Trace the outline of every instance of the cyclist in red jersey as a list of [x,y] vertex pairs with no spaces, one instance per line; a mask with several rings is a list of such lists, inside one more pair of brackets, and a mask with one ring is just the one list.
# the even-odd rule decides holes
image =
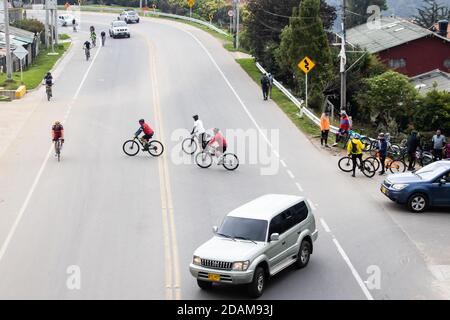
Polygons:
[[64,142],[64,129],[62,125],[59,121],[56,121],[52,127],[52,140],[54,144],[55,148],[55,157],[56,155],[56,143],[60,138],[61,142],[61,148]]
[[148,144],[150,140],[153,136],[154,134],[154,130],[146,123],[144,119],[140,119],[139,121],[140,127],[136,133],[135,132],[135,137],[137,137],[143,132],[144,134],[141,139],[140,139],[144,146],[143,152],[144,151],[148,151]]
[[208,146],[209,146],[215,149],[215,152],[216,156],[220,158],[222,154],[226,152],[227,148],[227,142],[226,140],[220,132],[219,128],[214,128],[213,133],[214,131],[214,136],[210,141],[209,139]]

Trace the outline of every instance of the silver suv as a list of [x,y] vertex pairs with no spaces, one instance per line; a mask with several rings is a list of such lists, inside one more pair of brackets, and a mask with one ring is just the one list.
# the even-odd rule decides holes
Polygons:
[[124,10],[120,15],[118,18],[118,19],[126,22],[127,24],[132,22],[139,23],[139,15],[133,10]]
[[234,210],[227,215],[219,228],[213,226],[214,237],[195,250],[192,263],[190,265],[190,272],[197,280],[198,286],[203,289],[210,289],[214,283],[237,285],[246,284],[250,297],[258,297],[262,295],[268,278],[272,276],[293,264],[298,268],[302,268],[307,265],[313,250],[313,242],[317,239],[318,234],[312,209],[303,197],[273,194],[269,194],[258,198]]

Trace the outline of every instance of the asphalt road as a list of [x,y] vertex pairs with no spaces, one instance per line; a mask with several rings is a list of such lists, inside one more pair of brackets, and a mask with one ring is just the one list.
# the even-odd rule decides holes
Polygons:
[[[55,70],[54,100],[47,102],[43,88],[25,99],[35,99],[36,105],[0,159],[0,298],[83,299],[219,299],[247,298],[240,288],[221,288],[206,292],[199,290],[188,269],[195,248],[212,236],[211,227],[219,224],[228,211],[264,193],[300,194],[308,197],[315,207],[319,235],[309,267],[300,271],[286,270],[272,279],[264,295],[266,299],[441,299],[450,297],[449,280],[442,276],[450,264],[450,216],[448,211],[431,211],[424,215],[413,215],[386,199],[378,191],[380,179],[353,178],[337,170],[337,158],[322,150],[305,137],[272,102],[263,101],[259,89],[215,38],[204,32],[181,23],[159,19],[142,19],[140,24],[130,25],[131,39],[107,39],[105,47],[92,49],[91,61],[86,62],[81,46],[88,36],[88,25],[94,25],[97,31],[106,30],[114,15],[87,14],[82,15],[82,30],[75,34],[71,50]],[[242,163],[236,172],[227,172],[218,165],[204,171],[192,163],[192,158],[180,154],[180,142],[192,127],[192,114],[199,114],[206,127],[218,127],[226,132],[231,150],[238,154]],[[167,150],[162,158],[152,158],[144,153],[128,158],[121,150],[122,145],[138,128],[137,119],[144,117],[156,130],[155,138],[163,141]],[[50,151],[50,126],[56,119],[64,121],[66,141],[59,164]],[[381,273],[380,287],[375,288],[365,285],[374,269]],[[79,274],[81,287],[74,289],[74,276]],[[65,32],[72,34],[70,26]]]

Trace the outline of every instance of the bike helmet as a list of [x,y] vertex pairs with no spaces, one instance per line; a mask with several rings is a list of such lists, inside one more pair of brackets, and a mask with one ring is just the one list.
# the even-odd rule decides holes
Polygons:
[[195,121],[199,119],[199,116],[198,115],[194,115],[193,118]]
[[140,119],[139,122],[140,123],[144,123],[146,121],[144,119]]
[[216,134],[221,130],[218,128],[214,128],[213,130],[214,134]]

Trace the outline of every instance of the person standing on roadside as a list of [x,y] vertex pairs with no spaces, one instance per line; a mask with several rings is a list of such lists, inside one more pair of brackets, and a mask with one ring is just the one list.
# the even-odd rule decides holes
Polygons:
[[270,72],[268,75],[269,83],[269,87],[268,96],[271,100],[272,96],[272,91],[274,78],[272,74]]
[[419,141],[417,137],[417,131],[413,130],[408,138],[406,143],[408,156],[409,161],[408,168],[409,172],[414,170],[414,164],[416,156],[416,152],[419,145]]
[[440,130],[437,130],[435,135],[432,138],[434,161],[442,160],[443,156],[443,150],[446,143],[446,139],[444,135],[442,135]]
[[388,142],[385,137],[385,135],[384,133],[380,133],[378,137],[377,150],[377,151],[379,154],[381,166],[381,170],[379,173],[379,175],[383,175],[385,172],[385,161],[387,156]]
[[330,123],[329,114],[328,112],[324,112],[321,117],[320,120],[321,140],[321,145],[326,147],[328,148],[329,147],[327,143],[328,139],[328,136],[330,128]]
[[341,109],[341,114],[339,130],[336,134],[336,140],[334,144],[333,143],[333,147],[336,146],[342,137],[342,136],[347,135],[350,129],[350,121],[346,111],[342,110]]
[[269,85],[269,78],[267,74],[263,74],[261,78],[261,83],[263,94],[263,99],[266,100],[268,99]]
[[353,165],[352,172],[352,177],[355,177],[355,173],[357,165],[357,160],[359,160],[359,164],[362,169],[363,162],[363,158],[362,160],[363,154],[364,146],[361,141],[361,136],[358,134],[354,134],[350,139],[349,144],[348,142],[347,148],[348,156],[352,158]]

